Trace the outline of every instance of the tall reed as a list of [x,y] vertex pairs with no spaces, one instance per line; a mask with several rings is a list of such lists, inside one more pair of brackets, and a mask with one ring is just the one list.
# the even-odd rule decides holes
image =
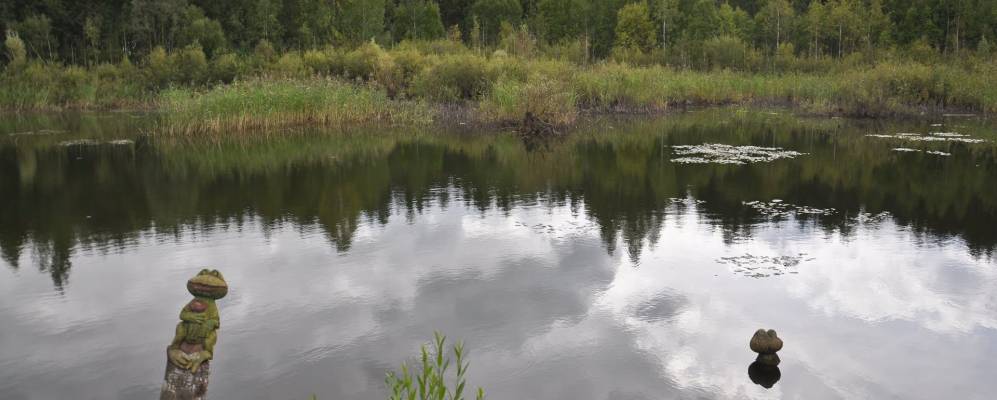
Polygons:
[[347,83],[332,79],[286,80],[256,79],[216,87],[202,92],[187,88],[169,89],[162,93],[160,106],[165,111],[161,128],[168,133],[182,134],[276,128],[299,125],[384,124],[390,125],[409,124],[425,124],[432,121],[431,109],[422,102],[407,100],[390,100],[384,91],[372,86]]
[[[415,370],[410,369],[406,363],[402,364],[400,373],[389,372],[384,380],[390,392],[388,400],[461,400],[465,399],[466,380],[465,376],[469,366],[469,362],[465,360],[465,351],[462,343],[458,342],[453,348],[455,370],[452,382],[448,382],[448,372],[451,360],[447,353],[445,346],[446,337],[436,331],[432,350],[427,350],[425,345],[421,346],[420,364],[416,366]],[[480,400],[484,399],[484,390],[479,387],[475,393],[475,399]]]

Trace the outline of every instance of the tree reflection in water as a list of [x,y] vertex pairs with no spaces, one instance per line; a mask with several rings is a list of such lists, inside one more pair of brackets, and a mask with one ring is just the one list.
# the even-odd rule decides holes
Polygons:
[[[63,135],[16,136],[0,143],[0,255],[11,268],[19,268],[29,247],[38,267],[50,274],[55,287],[63,287],[69,276],[74,251],[115,252],[148,235],[169,239],[258,220],[265,226],[319,226],[339,252],[349,251],[358,226],[365,221],[384,224],[392,217],[412,218],[430,204],[507,212],[525,204],[575,207],[597,225],[606,251],[614,253],[619,239],[635,264],[645,246],[655,246],[667,213],[692,206],[730,241],[750,237],[756,223],[771,218],[812,225],[848,237],[865,216],[886,212],[928,241],[961,236],[976,256],[990,256],[997,241],[997,191],[992,189],[997,173],[994,143],[926,143],[925,149],[945,150],[952,157],[937,157],[924,153],[895,153],[891,141],[865,136],[870,133],[906,132],[918,128],[919,122],[850,122],[839,120],[811,120],[749,112],[716,110],[649,120],[604,120],[554,141],[524,143],[512,135],[457,135],[393,131],[337,133],[299,132],[276,135],[235,135],[205,140],[138,137],[134,144],[58,144],[67,140],[100,136],[119,137],[130,125],[111,119],[56,122],[71,132]],[[770,146],[807,153],[794,159],[747,165],[682,165],[671,162],[672,146],[703,143]],[[834,213],[767,216],[744,202],[774,200],[819,209],[835,209]],[[964,132],[987,138],[986,125],[967,123]],[[673,199],[698,199],[688,204]]]

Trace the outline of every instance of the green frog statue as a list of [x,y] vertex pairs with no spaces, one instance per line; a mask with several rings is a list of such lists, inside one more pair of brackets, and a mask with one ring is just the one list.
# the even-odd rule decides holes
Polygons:
[[187,289],[194,297],[180,312],[180,321],[177,325],[175,335],[167,350],[168,360],[160,400],[202,400],[206,397],[209,375],[209,362],[213,357],[220,322],[219,313],[215,301],[222,298],[227,294],[228,286],[221,273],[216,270],[204,269],[187,282]]
[[195,297],[180,311],[180,318],[181,322],[177,324],[175,336],[167,351],[169,361],[176,366],[189,370],[195,374],[202,364],[212,359],[214,347],[217,341],[217,331],[220,326],[220,317],[215,301],[224,297],[228,290],[227,284],[220,271],[204,269],[187,282],[187,289]]

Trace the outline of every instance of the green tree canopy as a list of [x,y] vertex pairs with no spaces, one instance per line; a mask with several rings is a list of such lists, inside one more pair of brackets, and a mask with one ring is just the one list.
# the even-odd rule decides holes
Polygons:
[[617,19],[616,34],[616,46],[626,49],[637,49],[643,52],[648,52],[657,45],[657,37],[654,25],[651,21],[647,1],[629,4],[620,9]]
[[392,33],[395,40],[412,39],[436,39],[444,36],[445,32],[441,18],[439,6],[434,2],[427,0],[404,0],[395,8]]
[[472,14],[477,20],[481,30],[482,40],[488,43],[496,43],[499,35],[501,26],[503,22],[508,23],[513,26],[518,26],[521,20],[523,12],[521,4],[518,0],[477,0],[473,5],[471,9]]

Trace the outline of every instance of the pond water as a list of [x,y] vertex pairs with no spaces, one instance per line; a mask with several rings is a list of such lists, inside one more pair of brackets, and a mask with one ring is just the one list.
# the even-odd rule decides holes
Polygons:
[[[219,305],[223,320],[209,394],[218,399],[385,399],[384,373],[413,358],[437,330],[464,341],[470,352],[469,384],[483,387],[490,399],[824,398],[985,399],[997,391],[997,158],[997,127],[974,117],[888,122],[798,118],[777,110],[716,109],[645,119],[601,119],[565,138],[527,143],[508,133],[420,132],[397,129],[337,132],[293,131],[193,140],[140,135],[153,116],[89,114],[0,120],[0,399],[149,399],[157,396],[178,311],[189,298],[183,283],[206,265],[223,271],[231,289]],[[785,340],[779,381],[769,389],[754,383],[747,373],[754,356],[747,343],[757,328],[773,328]]]

